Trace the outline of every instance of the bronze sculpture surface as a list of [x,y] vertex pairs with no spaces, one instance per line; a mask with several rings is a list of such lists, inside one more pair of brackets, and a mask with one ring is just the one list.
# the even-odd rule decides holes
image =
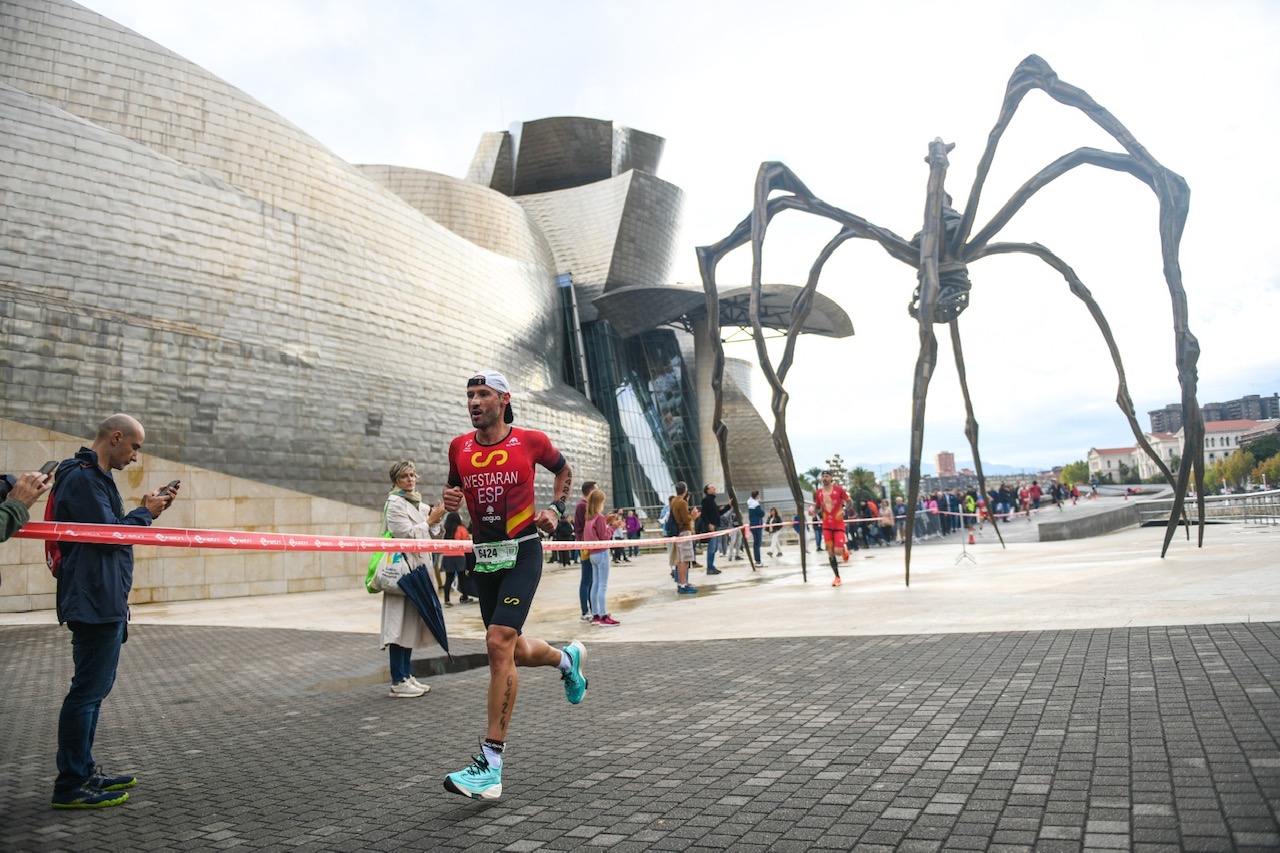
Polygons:
[[[712,420],[729,495],[735,495],[722,412],[723,345],[720,336],[716,267],[726,255],[749,241],[752,250],[751,319],[759,363],[772,390],[773,440],[789,479],[798,514],[804,518],[804,502],[786,429],[787,392],[782,384],[794,358],[795,342],[827,259],[845,242],[853,238],[874,240],[892,257],[915,269],[918,282],[908,311],[919,323],[919,348],[913,383],[910,474],[905,540],[906,581],[909,586],[911,549],[919,487],[926,396],[938,353],[934,325],[948,324],[966,411],[966,430],[983,496],[987,491],[978,446],[978,426],[969,394],[957,320],[971,297],[967,265],[990,255],[1021,253],[1038,258],[1062,275],[1073,294],[1084,303],[1107,344],[1118,378],[1117,401],[1137,441],[1174,489],[1174,503],[1160,555],[1167,553],[1193,474],[1199,519],[1198,544],[1203,545],[1204,500],[1203,417],[1196,398],[1198,341],[1188,328],[1188,311],[1179,262],[1179,246],[1189,207],[1189,188],[1180,176],[1162,166],[1113,115],[1079,88],[1062,81],[1044,60],[1032,54],[1019,64],[1008,83],[999,116],[990,134],[962,215],[952,208],[944,184],[951,145],[935,138],[925,159],[929,167],[923,228],[910,240],[817,198],[782,162],[764,162],[758,171],[752,213],[720,242],[697,249],[715,355],[711,382],[716,402]],[[1127,173],[1146,183],[1157,196],[1163,272],[1171,298],[1175,339],[1175,358],[1185,415],[1183,459],[1191,459],[1174,474],[1152,449],[1136,419],[1118,346],[1098,303],[1070,266],[1040,243],[992,242],[1002,228],[1039,190],[1083,164]],[[1038,88],[1059,103],[1078,109],[1120,144],[1124,153],[1081,147],[1058,158],[1025,182],[982,229],[973,234],[978,203],[999,142],[1024,96]],[[794,304],[783,355],[776,369],[766,349],[759,314],[763,245],[769,223],[778,212],[794,209],[830,219],[841,229],[820,251]]]

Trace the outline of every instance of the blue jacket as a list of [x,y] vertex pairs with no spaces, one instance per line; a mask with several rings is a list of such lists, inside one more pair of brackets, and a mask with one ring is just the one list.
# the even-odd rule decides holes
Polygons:
[[[128,621],[128,597],[133,583],[133,546],[67,542],[59,543],[61,559],[57,580],[57,607],[59,622],[109,623]],[[154,518],[144,506],[125,514],[122,499],[111,474],[102,470],[95,451],[82,447],[76,456],[60,463],[56,472],[53,494],[55,521],[63,522],[150,525]]]

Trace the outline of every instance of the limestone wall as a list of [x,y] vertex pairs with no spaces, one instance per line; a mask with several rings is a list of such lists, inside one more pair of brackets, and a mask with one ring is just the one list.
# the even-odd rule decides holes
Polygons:
[[[114,476],[127,510],[139,505],[141,495],[174,479],[182,479],[180,498],[158,519],[157,526],[332,535],[378,535],[381,508],[359,507],[168,461],[148,453],[149,440],[138,461]],[[264,552],[136,546],[134,586],[130,602],[142,603],[340,589],[351,589],[353,595],[362,595],[366,555],[353,554]],[[12,539],[0,546],[0,613],[55,609],[55,582],[45,565],[42,540]],[[0,471],[11,472],[36,471],[45,460],[69,458],[88,440],[0,419]],[[33,519],[44,519],[44,498],[32,508]]]

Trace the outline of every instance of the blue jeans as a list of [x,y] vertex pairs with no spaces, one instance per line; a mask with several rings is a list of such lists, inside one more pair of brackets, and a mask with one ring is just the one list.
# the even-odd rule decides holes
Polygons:
[[753,526],[751,529],[753,547],[754,559],[757,564],[762,563],[761,549],[764,531],[762,526]]
[[[641,531],[635,531],[628,534],[628,539],[635,540],[639,540],[641,537]],[[640,548],[637,546],[632,546],[629,550],[629,556],[639,556],[640,552]]]
[[[719,549],[720,538],[710,538],[706,540],[706,568],[709,572],[715,568],[715,560],[716,554]],[[707,532],[712,532],[709,528]]]
[[113,687],[127,623],[122,621],[102,624],[71,622],[74,675],[59,716],[56,763],[58,772],[54,793],[67,793],[79,787],[92,775],[95,765],[92,751],[101,704]]
[[592,580],[590,590],[591,613],[596,616],[602,616],[607,615],[606,596],[610,567],[610,555],[608,551],[603,551],[591,554],[590,562],[592,566]]
[[581,560],[581,574],[579,590],[580,606],[582,615],[604,615],[599,613],[591,613],[589,598],[592,586],[592,577],[593,573],[591,559]]
[[411,661],[412,649],[394,644],[388,644],[389,656],[389,666],[393,683],[399,683],[411,676]]

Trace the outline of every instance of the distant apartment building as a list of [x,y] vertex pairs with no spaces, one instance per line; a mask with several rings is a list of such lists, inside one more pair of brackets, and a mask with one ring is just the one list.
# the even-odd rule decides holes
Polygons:
[[1150,425],[1152,433],[1167,433],[1172,434],[1177,433],[1183,428],[1183,418],[1182,405],[1177,403],[1167,405],[1162,409],[1149,411]]
[[[1203,416],[1206,422],[1238,420],[1248,420],[1259,421],[1269,419],[1280,418],[1280,394],[1274,394],[1269,397],[1258,395],[1248,395],[1234,400],[1204,404],[1201,408]],[[1148,411],[1152,433],[1178,433],[1184,425],[1182,405],[1177,403],[1167,405],[1161,409]]]
[[1280,394],[1274,394],[1270,397],[1262,397],[1258,395],[1247,395],[1239,399],[1218,403],[1207,403],[1201,407],[1206,421],[1252,420],[1256,421],[1280,417]]
[[950,477],[956,475],[955,460],[954,453],[947,451],[939,451],[935,457],[936,475],[939,477]]

